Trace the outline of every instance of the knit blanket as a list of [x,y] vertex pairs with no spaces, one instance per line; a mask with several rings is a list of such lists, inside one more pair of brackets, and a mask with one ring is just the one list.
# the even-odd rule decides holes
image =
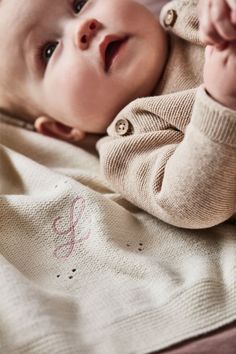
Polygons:
[[106,354],[146,353],[161,349],[220,327],[236,319],[236,224],[232,220],[211,229],[198,231],[174,228],[158,220],[130,204],[113,192],[100,175],[98,157],[69,144],[0,122],[0,290],[0,354],[74,354],[83,353]]

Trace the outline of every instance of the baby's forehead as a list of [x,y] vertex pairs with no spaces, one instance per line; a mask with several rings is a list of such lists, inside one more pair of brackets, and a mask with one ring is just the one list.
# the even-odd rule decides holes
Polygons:
[[[46,13],[47,9],[48,0],[0,0],[0,25],[5,26],[7,30],[11,30],[12,33],[14,29],[17,29],[17,32],[27,31],[29,27],[33,26],[42,16]],[[64,1],[62,0],[50,0],[51,2],[60,1]],[[7,34],[7,32],[4,33]]]
[[[33,28],[36,27],[40,20],[44,15],[47,10],[47,6],[48,0],[0,0],[0,53],[4,52],[4,56],[15,57],[23,52],[23,45],[27,37]],[[57,1],[64,1],[62,0],[49,0],[54,2]]]
[[23,46],[25,38],[34,24],[38,15],[33,9],[39,9],[38,4],[42,2],[46,3],[46,0],[0,0],[0,66],[1,76],[12,77],[14,73],[18,77],[22,77],[24,74],[21,64],[23,61]]

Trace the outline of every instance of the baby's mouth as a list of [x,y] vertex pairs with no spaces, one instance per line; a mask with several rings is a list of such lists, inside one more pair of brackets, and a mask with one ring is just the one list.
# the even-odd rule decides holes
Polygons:
[[111,35],[106,37],[105,38],[103,42],[100,46],[100,50],[103,58],[105,72],[108,72],[114,60],[117,56],[119,53],[121,48],[128,39],[128,36],[121,38]]

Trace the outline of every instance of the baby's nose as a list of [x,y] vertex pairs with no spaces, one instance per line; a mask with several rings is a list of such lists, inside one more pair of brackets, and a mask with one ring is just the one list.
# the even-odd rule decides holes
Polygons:
[[75,42],[76,46],[83,50],[87,49],[89,46],[92,39],[97,33],[102,26],[102,24],[98,21],[95,19],[89,19],[91,20],[87,20],[80,25],[79,29],[77,29],[75,37]]

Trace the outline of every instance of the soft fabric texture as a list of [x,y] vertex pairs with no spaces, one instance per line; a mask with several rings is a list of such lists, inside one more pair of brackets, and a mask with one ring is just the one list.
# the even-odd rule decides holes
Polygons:
[[[190,228],[204,228],[211,227],[224,221],[233,216],[236,210],[236,112],[224,107],[209,97],[201,84],[204,59],[204,48],[198,37],[197,0],[176,0],[169,3],[164,7],[161,13],[161,22],[170,35],[170,55],[162,79],[158,84],[155,92],[157,96],[136,99],[121,111],[108,129],[108,136],[100,140],[97,146],[99,151],[103,173],[114,189],[131,202],[155,216],[166,222],[179,227]],[[130,128],[122,134],[118,128],[121,123]]]
[[68,144],[19,128],[0,123],[1,196],[0,201],[1,230],[0,235],[0,285],[1,289],[0,304],[0,354],[75,354],[79,353],[104,354],[149,353],[220,327],[236,319],[235,271],[236,267],[236,225],[231,221],[214,228],[200,231],[186,230],[173,227],[136,208],[111,190],[99,173],[98,159],[82,150]]

